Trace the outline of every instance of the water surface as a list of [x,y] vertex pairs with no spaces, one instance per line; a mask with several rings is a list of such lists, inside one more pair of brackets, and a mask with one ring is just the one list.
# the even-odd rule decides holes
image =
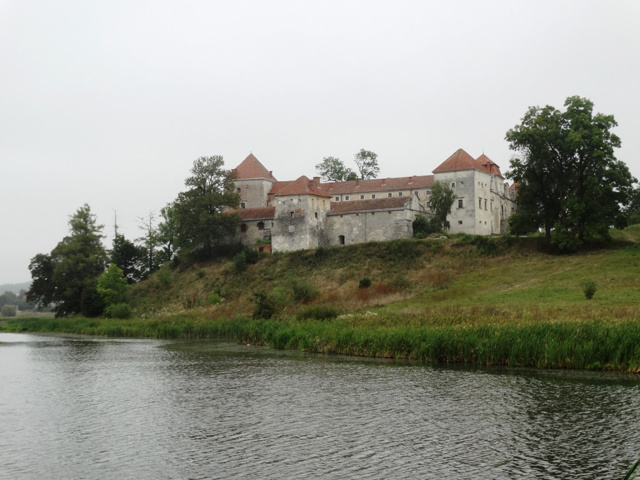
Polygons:
[[0,391],[0,478],[72,478],[93,479],[283,478],[566,479],[620,478],[640,454],[640,381],[624,375],[494,369],[438,368],[415,364],[291,353],[221,342],[182,342],[0,334]]

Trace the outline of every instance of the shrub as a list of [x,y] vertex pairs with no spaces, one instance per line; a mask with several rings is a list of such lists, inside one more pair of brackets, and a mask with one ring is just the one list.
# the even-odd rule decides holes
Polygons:
[[210,294],[209,294],[207,298],[207,302],[211,305],[216,305],[222,302],[223,298],[221,296],[218,292],[214,292]]
[[363,277],[359,282],[359,288],[361,289],[370,287],[372,283],[369,277]]
[[276,302],[272,296],[263,291],[254,292],[254,298],[255,308],[252,316],[255,319],[269,319],[275,314],[276,310]]
[[234,269],[234,273],[240,273],[244,272],[249,265],[256,264],[260,257],[260,253],[256,250],[247,248],[243,248],[239,253],[235,255],[233,259]]
[[166,289],[171,286],[172,282],[172,276],[170,270],[165,268],[161,268],[155,275],[157,282],[158,286],[163,289]]
[[319,295],[319,291],[314,287],[304,282],[299,281],[294,283],[292,287],[293,291],[293,298],[296,303],[308,303],[312,300]]
[[110,305],[107,309],[107,315],[112,318],[121,319],[128,319],[132,317],[132,310],[131,306],[125,303],[117,303],[119,304]]
[[328,320],[333,319],[339,316],[340,312],[336,308],[329,306],[311,306],[304,309],[298,313],[297,318],[300,320],[312,319],[319,320]]
[[596,282],[590,279],[587,279],[582,281],[582,289],[586,299],[588,300],[592,299],[597,289]]
[[0,312],[1,316],[6,317],[15,317],[17,314],[17,309],[16,305],[10,305],[6,304],[1,307]]

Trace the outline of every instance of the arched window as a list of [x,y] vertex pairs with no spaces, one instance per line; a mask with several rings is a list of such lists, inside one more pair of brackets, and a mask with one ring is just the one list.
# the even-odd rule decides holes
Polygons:
[[264,230],[264,222],[261,221],[257,223],[257,228],[260,230]]

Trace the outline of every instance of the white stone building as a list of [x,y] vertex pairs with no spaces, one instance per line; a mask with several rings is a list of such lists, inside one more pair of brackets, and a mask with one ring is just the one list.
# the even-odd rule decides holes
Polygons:
[[444,182],[452,187],[457,196],[449,220],[451,233],[465,233],[483,235],[502,233],[506,230],[507,220],[514,210],[514,191],[505,183],[498,166],[483,154],[475,160],[461,148],[436,168],[431,175],[321,183],[319,176],[312,179],[303,176],[293,181],[279,181],[251,154],[234,170],[237,190],[241,197],[241,207],[237,212],[243,219],[238,236],[242,242],[261,251],[286,251],[413,237],[412,223],[418,215],[430,216],[429,201],[430,189],[434,181]]

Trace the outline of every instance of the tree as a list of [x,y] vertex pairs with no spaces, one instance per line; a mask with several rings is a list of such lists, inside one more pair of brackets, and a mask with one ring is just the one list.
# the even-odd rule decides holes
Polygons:
[[507,175],[519,184],[517,201],[518,213],[511,224],[524,229],[543,228],[548,242],[564,250],[574,250],[586,240],[598,236],[609,239],[609,227],[624,228],[627,223],[629,210],[625,208],[630,201],[635,180],[624,163],[616,159],[614,149],[620,147],[620,139],[610,131],[617,123],[612,115],[593,114],[593,104],[589,99],[573,96],[566,99],[564,112],[550,106],[529,108],[520,124],[507,132],[506,137],[511,149],[520,154],[511,160],[511,170]]
[[185,192],[180,193],[175,202],[176,235],[178,240],[179,246],[196,258],[205,259],[211,258],[214,246],[226,243],[232,238],[241,222],[240,216],[226,212],[238,207],[240,202],[240,196],[236,193],[233,176],[231,171],[223,169],[223,156],[212,156],[210,157],[201,157],[194,161],[191,171],[192,175],[185,180],[185,185],[190,188]]
[[337,182],[357,180],[357,174],[352,170],[344,165],[344,164],[339,158],[330,156],[328,157],[324,157],[322,162],[316,165],[316,169],[322,178],[328,181],[333,181]]
[[53,303],[56,317],[76,314],[82,312],[81,303],[84,289],[89,288],[93,281],[104,271],[107,255],[101,241],[103,237],[101,233],[103,226],[96,224],[95,215],[91,213],[90,207],[86,204],[73,214],[69,219],[70,234],[60,241],[49,255],[39,254],[32,259],[29,268],[32,275],[32,285],[27,295],[28,299],[44,304]]
[[116,264],[111,264],[107,270],[97,279],[97,291],[102,298],[105,306],[105,311],[108,316],[111,316],[111,310],[114,305],[123,304],[125,300],[125,296],[128,286],[127,282],[123,276],[122,270]]
[[354,159],[360,173],[359,178],[362,179],[368,179],[375,178],[378,176],[380,169],[377,162],[377,154],[371,151],[362,149],[354,155]]
[[145,278],[152,273],[158,268],[156,257],[156,247],[158,242],[157,235],[157,230],[154,226],[155,218],[154,212],[150,212],[147,218],[139,217],[140,229],[144,231],[144,235],[136,240],[142,242],[142,246],[140,248],[142,262],[142,277]]
[[130,285],[140,281],[145,277],[145,253],[144,249],[136,245],[131,241],[127,239],[121,234],[116,234],[110,254],[111,263],[117,266],[121,269],[123,276]]
[[451,212],[456,197],[455,193],[449,185],[435,180],[431,188],[430,205],[434,216],[430,219],[431,225],[431,231],[437,231],[448,230],[450,227],[447,217]]
[[156,262],[158,267],[168,261],[172,260],[175,254],[176,234],[177,228],[175,214],[175,207],[173,203],[169,203],[160,210],[160,216],[162,220],[158,223],[156,239],[158,248],[160,246],[160,250],[156,256]]

